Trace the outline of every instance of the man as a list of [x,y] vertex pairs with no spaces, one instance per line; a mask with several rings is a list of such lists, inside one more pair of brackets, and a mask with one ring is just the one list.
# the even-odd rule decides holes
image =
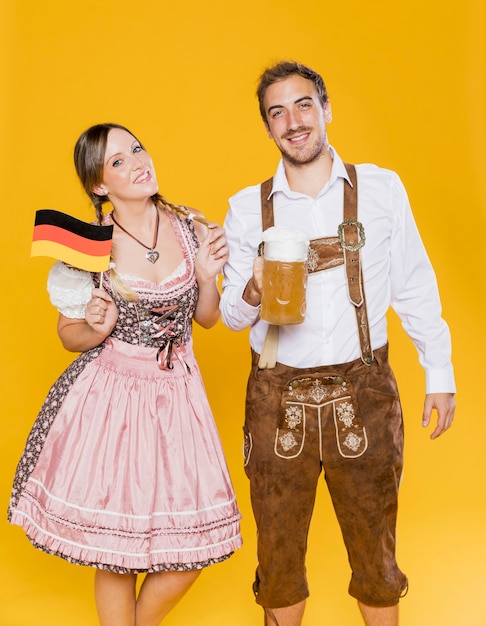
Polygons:
[[[258,566],[254,588],[257,601],[265,610],[265,624],[280,626],[300,626],[308,593],[305,572],[305,549],[318,477],[323,469],[353,570],[348,593],[357,599],[366,626],[397,626],[399,600],[407,591],[407,580],[395,561],[395,537],[397,498],[403,459],[403,425],[396,383],[387,359],[386,311],[392,305],[415,345],[426,374],[426,394],[422,424],[427,427],[435,410],[438,422],[430,437],[434,439],[451,427],[455,406],[449,329],[443,320],[435,277],[415,225],[404,188],[395,173],[370,164],[348,166],[328,143],[326,127],[333,117],[323,79],[311,69],[295,62],[282,62],[262,73],[257,92],[264,126],[282,154],[273,182],[246,188],[231,198],[225,225],[231,254],[225,269],[221,307],[224,324],[235,330],[251,327],[252,368],[248,382],[245,433],[245,468],[250,481],[252,504],[258,531]],[[262,288],[262,258],[257,257],[263,229],[271,225],[304,228],[312,241],[308,259],[309,273],[305,322],[299,325],[272,327],[259,319]]]

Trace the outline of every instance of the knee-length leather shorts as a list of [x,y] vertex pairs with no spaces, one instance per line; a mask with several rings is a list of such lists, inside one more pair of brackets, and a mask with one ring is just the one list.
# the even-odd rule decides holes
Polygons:
[[397,566],[395,555],[397,499],[403,464],[403,420],[395,378],[388,362],[388,346],[375,350],[375,361],[369,367],[358,360],[340,365],[306,369],[293,368],[277,363],[274,369],[258,369],[258,355],[253,353],[253,364],[248,383],[244,432],[245,471],[250,480],[251,501],[258,532],[258,565],[254,587],[257,602],[265,607],[276,608],[294,605],[309,596],[305,566],[307,540],[319,474],[323,471],[346,547],[352,572],[348,593],[368,606],[382,607],[396,605],[407,587],[407,579]]

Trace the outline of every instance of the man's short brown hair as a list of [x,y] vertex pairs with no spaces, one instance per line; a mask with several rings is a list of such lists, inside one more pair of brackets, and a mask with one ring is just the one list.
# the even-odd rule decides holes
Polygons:
[[264,108],[263,101],[267,88],[273,84],[294,75],[299,75],[313,83],[319,96],[322,106],[328,101],[328,96],[325,84],[322,77],[316,72],[307,66],[294,61],[281,61],[275,65],[264,70],[260,77],[257,89],[257,95],[259,102],[260,113],[265,124],[267,123],[266,113]]

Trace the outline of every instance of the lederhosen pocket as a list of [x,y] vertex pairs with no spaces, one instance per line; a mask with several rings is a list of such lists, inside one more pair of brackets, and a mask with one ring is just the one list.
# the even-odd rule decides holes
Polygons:
[[341,375],[325,374],[310,374],[291,378],[284,387],[281,399],[279,419],[275,440],[275,454],[282,458],[295,458],[300,455],[304,447],[306,435],[306,426],[309,419],[315,419],[322,433],[323,424],[322,420],[328,419],[330,409],[333,421],[337,447],[340,455],[345,458],[355,458],[363,455],[368,446],[366,430],[359,414],[357,401],[350,382]]

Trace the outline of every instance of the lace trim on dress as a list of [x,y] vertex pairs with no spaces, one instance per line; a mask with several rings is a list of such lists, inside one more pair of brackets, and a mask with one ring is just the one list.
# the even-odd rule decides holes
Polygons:
[[[183,259],[177,268],[168,276],[158,283],[154,283],[159,287],[160,287],[167,283],[172,281],[183,276],[186,271],[186,259]],[[120,274],[121,278],[125,281],[133,283],[142,284],[154,284],[149,281],[143,278],[127,274]]]

